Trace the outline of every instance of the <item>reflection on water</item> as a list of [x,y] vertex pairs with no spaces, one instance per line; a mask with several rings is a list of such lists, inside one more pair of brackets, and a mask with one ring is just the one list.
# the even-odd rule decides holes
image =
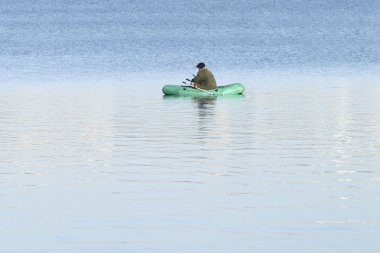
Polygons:
[[254,86],[248,86],[246,96],[192,98],[160,96],[143,88],[104,85],[65,87],[36,87],[18,86],[3,90],[0,96],[0,210],[2,218],[0,236],[4,252],[106,252],[110,251],[163,252],[251,252],[255,249],[261,252],[277,252],[280,247],[283,252],[375,252],[378,247],[379,206],[380,156],[380,104],[378,85],[372,82],[329,79],[326,85],[316,86],[307,82],[284,86],[257,80]]
[[207,123],[211,122],[214,115],[214,109],[217,97],[204,97],[202,98],[193,98],[194,103],[197,105],[198,109],[198,120],[197,120],[199,124],[198,129],[200,134],[201,133],[207,134],[208,130],[212,131],[211,127]]
[[[199,107],[200,111],[208,112],[211,111],[206,109],[212,108],[215,104],[215,102],[217,98],[218,97],[212,96],[208,97],[196,97],[192,98],[194,102],[196,102],[198,105],[198,109]],[[212,112],[212,109],[211,110]]]

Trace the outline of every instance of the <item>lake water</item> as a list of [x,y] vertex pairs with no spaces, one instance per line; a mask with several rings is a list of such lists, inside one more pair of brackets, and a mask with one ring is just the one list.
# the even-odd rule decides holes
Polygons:
[[[0,238],[2,252],[293,252],[380,252],[380,74],[380,5],[378,1],[179,1],[95,1],[1,0],[0,5]],[[166,83],[180,83],[195,72],[194,65],[203,60],[215,74],[219,84],[242,82],[247,88],[244,96],[194,99],[162,96],[161,87]]]

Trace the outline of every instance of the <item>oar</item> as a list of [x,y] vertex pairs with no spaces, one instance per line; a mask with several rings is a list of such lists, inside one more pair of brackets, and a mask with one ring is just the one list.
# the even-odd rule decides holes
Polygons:
[[[194,87],[194,88],[207,93],[211,95],[216,95],[203,89],[199,88],[195,86],[191,86],[193,87]],[[190,82],[192,81],[188,79],[187,79],[186,80]],[[194,74],[193,76],[195,77]]]
[[[214,94],[203,89],[199,88],[195,86],[190,86],[196,89],[204,92],[214,96],[216,94]],[[190,82],[192,82],[188,79],[185,79]],[[187,84],[185,82],[182,83]]]

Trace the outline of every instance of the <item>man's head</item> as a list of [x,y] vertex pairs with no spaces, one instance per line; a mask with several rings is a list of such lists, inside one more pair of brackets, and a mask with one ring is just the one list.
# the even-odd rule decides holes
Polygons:
[[196,67],[199,69],[203,69],[205,67],[205,63],[201,62],[199,63],[198,63]]

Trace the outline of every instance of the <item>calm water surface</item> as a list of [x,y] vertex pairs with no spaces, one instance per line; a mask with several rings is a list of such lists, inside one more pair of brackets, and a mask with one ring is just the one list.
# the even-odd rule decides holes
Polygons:
[[[380,10],[378,1],[191,1],[96,1],[2,0],[0,4],[0,236],[1,252],[11,253],[38,252],[278,252],[351,252],[380,252],[380,75]],[[163,97],[160,89],[164,83],[180,83],[194,72],[193,66],[202,60],[208,64],[221,84],[241,82],[247,87],[245,96],[195,99]]]
[[247,87],[247,94],[241,97],[211,98],[196,99],[163,97],[159,92],[159,85],[148,85],[158,92],[147,93],[144,85],[136,90],[132,85],[106,85],[37,87],[19,86],[4,89],[0,96],[1,106],[0,158],[1,164],[1,241],[5,252],[142,252],[251,252],[255,250],[263,252],[356,252],[363,249],[367,252],[375,252],[379,249],[380,169],[380,114],[379,85],[372,79],[359,81],[352,78],[330,78],[322,89],[313,83],[262,79]]

